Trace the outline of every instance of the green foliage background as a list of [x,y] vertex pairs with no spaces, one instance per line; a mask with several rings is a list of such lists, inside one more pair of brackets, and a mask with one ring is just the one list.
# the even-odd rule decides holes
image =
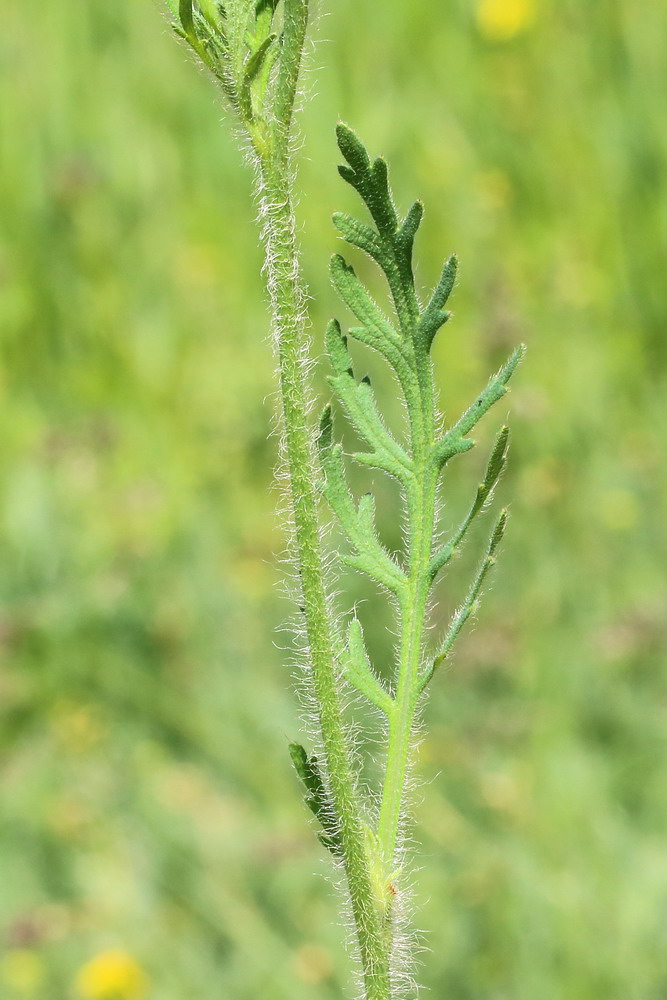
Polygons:
[[[290,611],[277,586],[283,537],[276,511],[273,375],[251,188],[212,87],[173,39],[156,3],[23,0],[2,13],[0,121],[1,563],[0,782],[0,995],[8,1000],[71,1000],[78,968],[113,946],[129,951],[147,972],[154,1000],[325,1000],[342,995],[348,966],[325,866],[290,769],[286,742],[299,732],[288,636],[276,630]],[[635,0],[540,0],[533,21],[507,41],[489,38],[471,0],[389,0],[381,5],[339,0],[317,26],[304,113],[300,211],[316,351],[336,302],[327,279],[327,258],[337,247],[330,212],[353,204],[337,174],[333,124],[341,116],[390,161],[399,204],[422,196],[428,212],[418,250],[425,282],[433,283],[446,252],[459,252],[463,275],[436,352],[445,409],[458,414],[518,340],[528,341],[529,355],[510,396],[515,444],[500,494],[514,512],[508,542],[479,626],[462,641],[454,665],[434,683],[418,765],[416,898],[429,952],[421,978],[442,1000],[663,1000],[667,992],[667,695],[666,360],[667,129],[665,119],[667,7]],[[476,482],[484,449],[451,473],[445,521],[454,524]],[[458,604],[475,554],[446,576],[438,621]],[[351,595],[374,608],[374,596],[350,579]],[[387,490],[384,530],[399,539]],[[503,413],[488,418],[480,437],[488,443]],[[373,644],[386,644],[379,610]]]

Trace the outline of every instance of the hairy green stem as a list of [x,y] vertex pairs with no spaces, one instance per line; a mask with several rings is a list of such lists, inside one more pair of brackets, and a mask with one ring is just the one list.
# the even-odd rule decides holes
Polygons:
[[280,156],[278,163],[262,161],[262,204],[265,217],[265,244],[268,282],[277,341],[284,438],[289,474],[294,536],[312,678],[333,808],[337,825],[360,952],[368,1000],[388,1000],[391,994],[388,950],[382,915],[378,910],[372,888],[362,822],[340,700],[334,644],[334,626],[326,592],[313,471],[316,461],[309,421],[303,361],[306,335],[295,221],[290,195],[290,170],[287,156]]

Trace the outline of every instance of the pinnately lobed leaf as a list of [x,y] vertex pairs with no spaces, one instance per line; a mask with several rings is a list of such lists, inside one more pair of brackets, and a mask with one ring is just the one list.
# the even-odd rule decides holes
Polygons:
[[338,402],[369,450],[352,456],[359,463],[383,470],[400,482],[405,530],[403,559],[399,564],[383,550],[371,513],[373,506],[368,494],[356,505],[346,481],[343,450],[333,442],[331,410],[326,414],[326,447],[320,451],[325,482],[323,491],[354,553],[342,559],[384,585],[397,602],[398,636],[392,685],[395,694],[389,696],[372,665],[356,617],[349,628],[348,648],[356,653],[342,676],[387,717],[387,760],[377,827],[374,831],[387,879],[386,912],[394,910],[388,875],[402,866],[401,828],[411,740],[420,697],[439,666],[446,660],[466,623],[477,609],[480,596],[507,524],[507,511],[503,511],[495,526],[483,560],[468,593],[433,653],[426,654],[429,594],[438,574],[459,550],[472,524],[486,507],[505,465],[510,433],[506,426],[499,431],[470,509],[451,538],[436,548],[438,496],[443,466],[475,445],[468,435],[492,406],[506,394],[509,382],[525,351],[519,346],[461,417],[442,434],[436,407],[431,351],[435,336],[451,315],[445,309],[455,285],[459,263],[453,254],[445,260],[440,278],[424,306],[417,292],[413,266],[414,240],[423,216],[423,205],[416,201],[402,221],[392,198],[385,161],[371,158],[350,127],[340,124],[337,130],[339,147],[345,161],[338,172],[359,193],[374,225],[339,212],[334,217],[334,224],[347,243],[367,254],[384,273],[393,307],[393,316],[379,306],[343,256],[336,253],[331,262],[331,279],[343,302],[362,325],[349,329],[349,336],[379,353],[398,377],[409,421],[406,441],[399,441],[387,430],[368,382],[355,378],[347,340],[336,320],[329,325],[326,340],[334,375],[329,380]]

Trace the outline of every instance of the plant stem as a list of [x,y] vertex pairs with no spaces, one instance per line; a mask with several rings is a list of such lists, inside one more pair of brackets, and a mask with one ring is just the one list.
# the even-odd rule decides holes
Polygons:
[[309,423],[304,368],[305,329],[304,302],[295,229],[295,220],[290,195],[290,164],[286,153],[261,161],[262,207],[266,222],[264,233],[267,276],[277,340],[284,437],[289,474],[294,536],[313,683],[332,802],[338,826],[352,908],[355,921],[368,1000],[389,1000],[391,995],[388,951],[381,916],[373,893],[350,752],[344,728],[338,686],[334,641],[335,631],[325,586],[314,476],[317,465]]
[[296,224],[291,195],[293,173],[289,148],[290,127],[308,15],[308,0],[286,2],[283,58],[278,82],[275,123],[267,146],[253,141],[259,162],[267,280],[277,344],[283,429],[289,476],[294,538],[313,685],[333,810],[340,840],[350,900],[356,928],[367,1000],[391,1000],[390,951],[382,908],[378,906],[372,883],[350,749],[344,727],[335,654],[335,628],[326,588],[313,472],[318,468],[308,416],[307,382],[304,361],[307,347],[305,301],[296,235]]
[[378,837],[389,875],[397,866],[396,854],[417,699],[416,694],[422,642],[430,584],[429,569],[434,522],[438,470],[431,459],[434,437],[432,368],[429,359],[416,349],[414,355],[414,365],[417,371],[418,403],[408,402],[411,436],[411,447],[415,473],[408,504],[411,514],[408,538],[408,584],[401,605],[401,637],[397,676],[398,680],[394,709],[390,717],[386,768],[378,830]]

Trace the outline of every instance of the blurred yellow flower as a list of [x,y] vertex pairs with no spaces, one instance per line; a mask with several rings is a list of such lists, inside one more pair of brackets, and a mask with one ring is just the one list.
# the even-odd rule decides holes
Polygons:
[[111,949],[97,955],[82,967],[77,977],[76,984],[79,993],[87,1000],[139,1000],[146,995],[148,987],[148,979],[142,968],[129,954],[120,949]]
[[56,703],[50,714],[50,723],[53,734],[65,749],[71,752],[85,754],[100,742],[107,734],[106,727],[100,718],[98,710],[95,706],[83,704],[77,704],[64,699]]
[[479,29],[483,36],[492,41],[503,41],[508,40],[519,34],[532,24],[535,12],[535,0],[481,0],[477,10],[477,21]]
[[42,960],[38,954],[28,948],[16,948],[8,951],[3,955],[0,961],[1,978],[12,992],[27,996],[33,995],[42,984],[44,977],[44,969]]

